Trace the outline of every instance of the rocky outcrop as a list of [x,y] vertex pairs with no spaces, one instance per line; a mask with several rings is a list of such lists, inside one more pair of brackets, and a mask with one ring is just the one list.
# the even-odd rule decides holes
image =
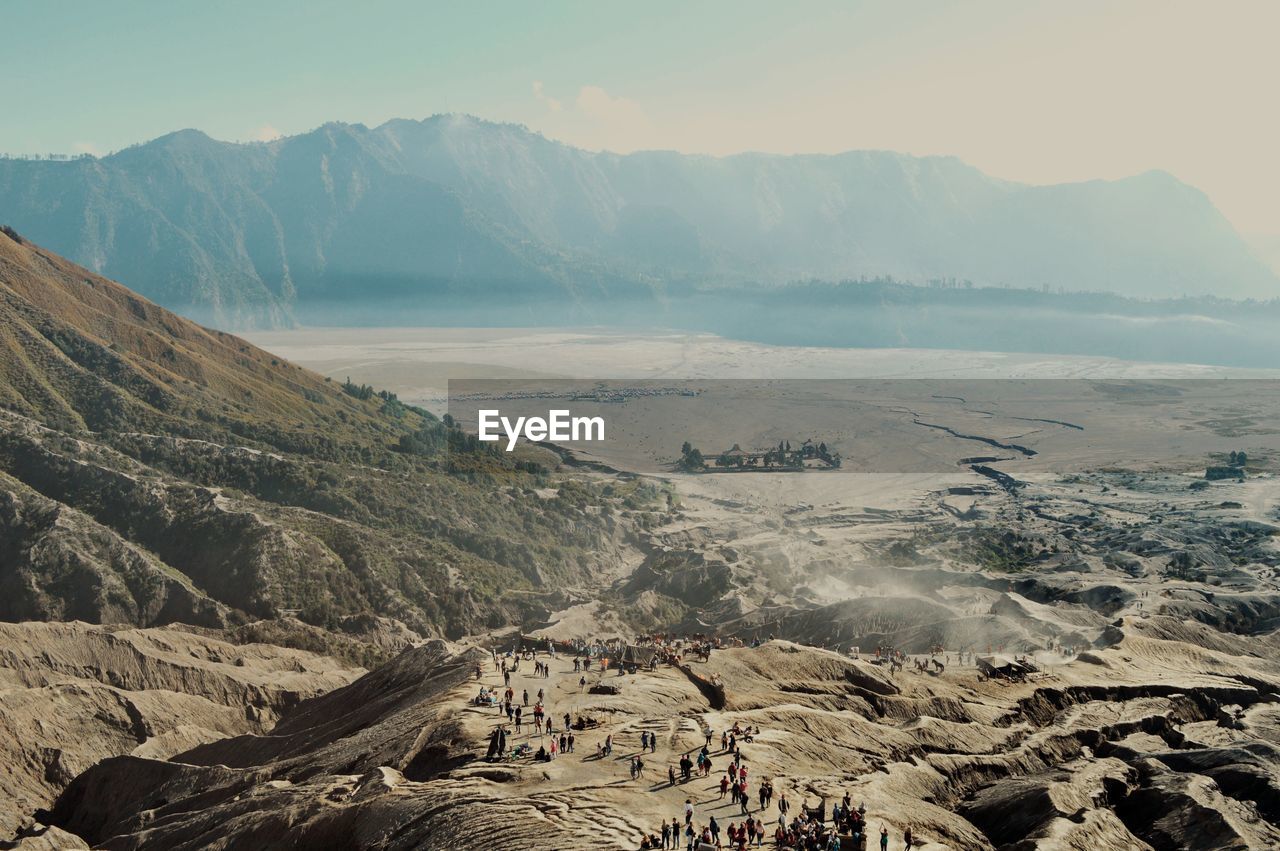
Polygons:
[[[641,833],[679,813],[686,798],[694,799],[699,818],[736,816],[705,777],[668,787],[662,765],[704,745],[704,726],[714,730],[710,756],[718,769],[729,757],[719,750],[718,732],[736,725],[753,727],[751,741],[739,741],[754,784],[766,776],[794,803],[850,798],[865,805],[874,831],[885,825],[895,837],[909,824],[926,849],[1073,848],[1271,847],[1280,835],[1269,823],[1275,787],[1265,775],[1274,755],[1248,725],[1265,722],[1261,715],[1224,727],[1215,698],[1261,702],[1280,677],[1273,664],[1212,654],[1213,673],[1169,677],[1143,660],[1155,657],[1148,638],[1128,634],[1100,654],[1109,664],[1063,664],[1043,683],[978,682],[973,670],[896,674],[836,653],[781,641],[713,652],[709,658],[625,676],[590,674],[593,683],[622,684],[618,690],[581,689],[569,658],[548,659],[553,675],[534,678],[524,665],[512,681],[515,689],[546,689],[551,717],[590,715],[600,725],[578,732],[577,752],[545,763],[522,757],[486,762],[483,750],[499,718],[492,708],[470,703],[479,686],[499,687],[503,680],[485,653],[433,640],[349,685],[298,704],[267,734],[247,734],[199,745],[164,762],[136,754],[103,761],[73,780],[52,811],[56,826],[111,849],[194,849],[209,841],[273,849],[308,845],[361,848],[538,847],[551,831],[560,848],[636,847]],[[655,734],[659,745],[643,780],[628,779],[626,767],[643,731]],[[548,741],[526,729],[508,740],[535,748]],[[703,684],[723,684],[724,702],[709,699]],[[611,760],[596,750],[609,735],[618,751]]]
[[[0,739],[4,749],[0,782],[0,837],[14,836],[76,776],[104,758],[129,753],[160,760],[202,743],[245,732],[269,730],[282,712],[302,700],[347,683],[358,673],[325,657],[262,645],[237,645],[179,628],[142,630],[93,626],[81,623],[0,624]],[[32,834],[23,840],[28,848],[53,839]]]
[[[75,779],[60,798],[50,817],[57,825],[98,844],[113,836],[141,833],[135,840],[112,839],[111,847],[134,847],[158,842],[165,847],[195,847],[202,830],[181,822],[192,817],[203,820],[196,811],[223,809],[218,820],[235,819],[229,812],[255,813],[253,820],[244,819],[238,841],[293,842],[350,828],[346,816],[342,826],[318,825],[291,832],[281,828],[278,818],[312,818],[325,823],[324,811],[335,804],[373,802],[403,782],[425,782],[474,757],[475,742],[463,729],[455,709],[440,698],[467,681],[486,654],[433,641],[403,653],[387,665],[349,685],[298,704],[269,734],[254,733],[209,742],[173,756],[171,762],[131,755],[105,760]],[[150,823],[157,818],[175,823],[162,839],[148,836]],[[224,826],[222,836],[240,833]],[[283,805],[277,796],[295,800]]]
[[150,553],[80,511],[46,498],[0,471],[0,574],[0,620],[82,620],[100,623],[129,623],[141,625],[178,622],[209,626],[226,625],[229,608],[200,591],[187,577],[173,570]]
[[[459,636],[545,615],[560,586],[587,583],[627,553],[631,520],[584,509],[587,502],[621,507],[623,497],[578,488],[573,499],[527,500],[519,497],[545,467],[489,452],[427,413],[370,387],[336,384],[228,334],[198,326],[30,242],[0,232],[0,619],[72,620],[149,626],[177,622],[221,627],[292,618],[336,634],[335,646],[357,633],[372,639],[369,661],[381,661],[404,646],[343,625],[375,616],[401,623],[409,635]],[[643,514],[645,500],[631,498],[626,517]]]

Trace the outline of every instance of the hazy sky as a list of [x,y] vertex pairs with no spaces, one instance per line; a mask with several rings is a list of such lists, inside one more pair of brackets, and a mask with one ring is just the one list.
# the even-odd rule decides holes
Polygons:
[[1280,234],[1280,2],[1164,2],[768,3],[426,3],[416,0],[377,2],[120,2],[104,2],[6,3],[0,13],[0,67],[7,93],[0,117],[0,150],[11,152],[103,152],[187,126],[233,141],[302,132],[331,119],[366,124],[455,110],[523,124],[576,145],[625,151],[649,146],[719,154],[740,151],[825,152],[868,147],[957,156],[996,176],[1036,183],[1114,177],[1162,168],[1203,189],[1243,232]]

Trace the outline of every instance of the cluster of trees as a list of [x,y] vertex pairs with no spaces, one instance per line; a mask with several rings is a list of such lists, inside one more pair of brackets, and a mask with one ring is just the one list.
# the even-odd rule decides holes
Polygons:
[[341,386],[343,391],[354,398],[364,401],[370,400],[376,395],[385,400],[392,400],[396,399],[395,394],[388,391],[377,391],[373,386],[365,384],[355,384],[348,377]]
[[[788,440],[781,440],[777,446],[762,453],[745,452],[736,444],[729,450],[717,456],[714,463],[718,467],[756,467],[767,468],[773,466],[793,468],[803,467],[805,460],[819,459],[832,467],[840,467],[840,453],[830,451],[824,442],[814,443],[807,439],[799,449],[793,450]],[[706,468],[706,460],[700,451],[685,440],[682,446],[679,468],[689,471],[700,471]]]
[[41,160],[56,161],[88,160],[97,158],[92,154],[87,152],[72,154],[52,152],[44,155],[38,153],[30,154],[0,154],[0,159],[9,160],[39,161]]
[[833,467],[840,467],[840,453],[830,451],[824,441],[815,444],[810,440],[806,440],[799,450],[792,454],[789,442],[780,443],[779,450],[785,448],[784,459],[788,453],[793,460],[798,457],[802,463],[805,460],[820,460]]
[[1172,556],[1168,564],[1169,573],[1183,580],[1195,580],[1202,581],[1204,577],[1203,571],[1197,570],[1198,560],[1189,552],[1184,550],[1176,553]]
[[699,471],[705,469],[705,460],[701,452],[687,441],[682,444],[681,454],[680,467],[688,471]]
[[464,431],[446,414],[443,420],[429,419],[424,421],[420,428],[411,434],[402,435],[398,444],[399,451],[407,454],[428,457],[433,457],[445,452],[477,455],[498,456],[496,445],[479,441],[478,437]]

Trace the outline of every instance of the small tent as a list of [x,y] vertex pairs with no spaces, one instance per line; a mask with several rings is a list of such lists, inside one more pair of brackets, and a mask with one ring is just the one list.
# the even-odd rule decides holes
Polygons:
[[1024,677],[1039,670],[1033,662],[1025,659],[1021,660],[1002,654],[981,656],[976,659],[976,665],[981,672],[990,677],[1000,677],[1009,678]]
[[638,668],[648,667],[653,661],[657,654],[657,648],[649,646],[629,645],[625,647],[621,657],[621,664],[625,667],[634,666]]

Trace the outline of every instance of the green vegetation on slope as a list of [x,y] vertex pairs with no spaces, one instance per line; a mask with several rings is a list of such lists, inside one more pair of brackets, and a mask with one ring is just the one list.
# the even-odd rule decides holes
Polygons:
[[[332,383],[227,334],[201,328],[43,250],[0,235],[0,406],[0,470],[42,497],[74,510],[93,535],[145,553],[143,572],[183,577],[196,597],[178,609],[199,609],[208,625],[290,615],[329,629],[351,616],[372,613],[399,619],[421,633],[457,635],[536,617],[566,588],[586,583],[622,545],[627,523],[619,520],[661,500],[632,486],[611,497],[600,483],[571,481],[548,470],[545,459],[499,453],[425,412],[402,404],[391,394]],[[83,546],[55,554],[36,538],[6,562],[4,584],[41,591],[11,599],[6,617],[59,618],[73,597],[80,617],[155,623],[174,618],[163,604],[103,605],[104,589],[141,588],[121,578],[119,562]],[[68,558],[79,565],[76,583],[59,582]]]

